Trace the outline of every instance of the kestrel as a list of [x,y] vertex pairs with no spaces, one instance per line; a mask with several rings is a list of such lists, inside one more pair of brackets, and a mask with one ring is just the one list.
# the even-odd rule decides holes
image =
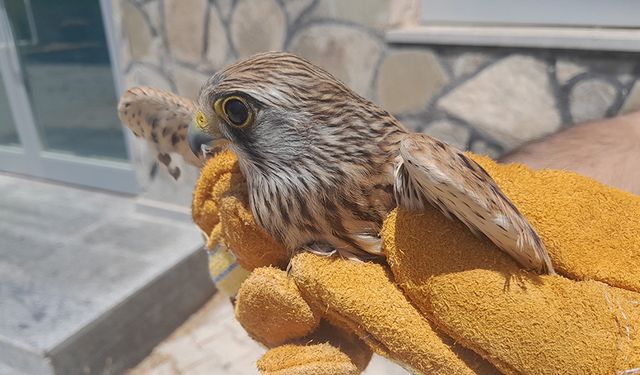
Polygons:
[[[554,273],[548,253],[537,233],[482,167],[452,146],[426,135],[410,133],[389,113],[352,91],[328,72],[297,56],[286,53],[262,53],[236,63],[213,75],[201,88],[187,139],[194,154],[201,158],[227,146],[237,155],[239,167],[247,182],[250,207],[257,222],[274,238],[286,246],[292,253],[301,249],[363,259],[381,255],[381,242],[378,235],[385,217],[396,205],[411,210],[422,210],[430,206],[436,207],[448,217],[460,220],[474,232],[484,234],[502,250],[513,257],[524,267],[540,273]],[[142,117],[132,129],[148,139],[152,137],[154,120],[158,121],[158,116],[141,104],[140,95],[125,94],[120,106],[121,118],[129,124],[131,118],[121,114],[127,104]],[[184,122],[173,128],[180,142],[184,132]],[[156,123],[156,139],[164,128]]]

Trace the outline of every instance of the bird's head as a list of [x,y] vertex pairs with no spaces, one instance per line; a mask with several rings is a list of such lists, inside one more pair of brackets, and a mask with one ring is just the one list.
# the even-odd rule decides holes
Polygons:
[[299,57],[286,53],[264,53],[236,63],[213,75],[203,86],[199,94],[198,109],[189,131],[189,141],[192,149],[196,155],[202,155],[202,149],[213,149],[228,146],[237,154],[242,166],[269,170],[284,165],[299,164],[300,158],[310,159],[314,153],[325,154],[350,148],[350,143],[361,141],[368,142],[366,131],[353,131],[355,126],[370,129],[371,117],[382,112],[369,102],[356,94],[326,71]]

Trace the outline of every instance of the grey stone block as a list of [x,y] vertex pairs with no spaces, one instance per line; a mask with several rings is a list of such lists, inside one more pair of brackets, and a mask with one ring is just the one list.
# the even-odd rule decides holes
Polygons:
[[81,374],[87,371],[92,374],[104,372],[114,374],[120,373],[136,364],[150,352],[156,344],[166,337],[181,323],[196,310],[212,295],[213,287],[206,271],[206,257],[205,252],[199,251],[192,254],[127,298],[109,309],[90,324],[48,353],[57,374]]

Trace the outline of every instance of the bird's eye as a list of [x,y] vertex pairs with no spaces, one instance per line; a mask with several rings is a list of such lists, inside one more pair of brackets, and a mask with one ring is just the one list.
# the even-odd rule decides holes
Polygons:
[[225,99],[222,104],[222,109],[226,118],[227,118],[230,124],[237,127],[245,127],[251,122],[252,118],[252,113],[250,109],[245,100],[239,97],[232,96]]

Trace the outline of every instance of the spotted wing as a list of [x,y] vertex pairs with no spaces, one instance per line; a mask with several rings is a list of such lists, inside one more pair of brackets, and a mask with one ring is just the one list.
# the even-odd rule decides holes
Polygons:
[[413,134],[402,140],[395,172],[395,195],[399,206],[413,210],[421,210],[428,203],[438,208],[449,218],[455,217],[464,223],[474,232],[481,232],[502,250],[513,257],[523,266],[541,273],[554,273],[551,261],[544,245],[533,228],[504,194],[483,168],[454,147],[422,134]]
[[202,162],[192,153],[187,140],[187,133],[189,125],[195,112],[195,104],[189,99],[161,90],[145,87],[136,87],[130,89],[123,94],[118,105],[118,114],[120,119],[133,133],[137,137],[145,139],[157,152],[157,159],[168,168],[173,177],[177,179],[180,173],[179,168],[172,166],[171,153],[177,153],[188,163],[200,167]]

